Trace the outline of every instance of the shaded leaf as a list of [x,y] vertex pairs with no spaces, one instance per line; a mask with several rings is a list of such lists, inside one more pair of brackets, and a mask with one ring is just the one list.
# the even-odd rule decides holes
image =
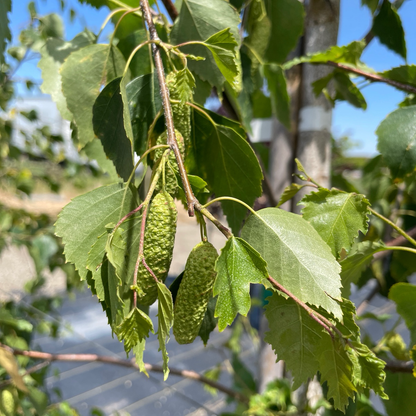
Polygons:
[[272,107],[278,119],[289,131],[291,127],[290,106],[290,99],[287,90],[286,78],[281,66],[277,65],[264,65],[263,70],[268,84],[268,88],[270,92]]
[[285,299],[280,295],[275,292],[272,296],[267,298],[268,302],[265,308],[265,313],[267,318],[270,331],[265,333],[265,341],[271,345],[277,356],[277,360],[284,360],[294,379],[292,389],[295,390],[304,382],[315,375],[319,368],[318,359],[319,352],[317,349],[323,335],[321,326],[307,314],[308,313],[291,299]]
[[[238,27],[240,20],[237,12],[229,3],[222,0],[211,0],[208,2],[204,0],[183,0],[181,5],[179,17],[175,20],[171,34],[172,44],[178,44],[190,41],[204,41],[222,30],[229,28],[235,39],[239,39],[239,32]],[[191,45],[181,48],[183,52],[206,58],[201,62],[188,60],[188,66],[190,70],[198,75],[203,81],[207,81],[212,85],[220,89],[224,83],[225,79],[217,65],[215,60],[211,53],[201,45]]]
[[416,164],[416,106],[408,106],[410,107],[399,108],[388,115],[380,124],[376,132],[378,139],[378,149],[383,156],[394,178],[401,178],[414,171]]
[[149,330],[154,334],[153,325],[151,319],[144,312],[137,308],[134,308],[124,319],[118,328],[118,332],[117,334],[120,341],[124,341],[124,347],[126,352],[128,352],[140,342],[144,342],[142,341],[149,336]]
[[[87,274],[87,265],[88,253],[98,237],[102,235],[106,228],[104,227],[109,223],[117,223],[119,219],[132,210],[135,206],[135,197],[130,188],[126,190],[122,184],[114,184],[107,186],[102,186],[75,198],[67,205],[62,210],[55,225],[55,231],[57,236],[62,237],[65,248],[64,253],[67,261],[74,264],[80,275],[81,279],[85,279]],[[104,251],[106,243],[106,239],[98,239]]]
[[94,138],[92,119],[92,110],[95,100],[99,94],[101,87],[123,73],[125,62],[121,52],[116,48],[112,46],[101,44],[94,44],[85,47],[70,54],[61,67],[62,89],[64,95],[66,99],[68,109],[73,115],[74,121],[78,129],[77,133],[80,147],[82,147]]
[[267,277],[266,263],[256,251],[245,241],[237,237],[231,237],[226,243],[216,263],[215,268],[217,275],[213,290],[213,295],[218,297],[215,312],[215,317],[219,317],[218,322],[219,330],[223,331],[227,325],[231,325],[238,313],[246,316],[251,306],[250,293],[250,283],[261,283],[263,278]]
[[118,179],[118,175],[113,162],[109,159],[107,157],[101,142],[99,139],[93,139],[84,147],[82,151],[91,161],[95,160],[98,164],[100,168],[104,173],[108,173],[109,177],[116,182]]
[[406,325],[410,332],[411,337],[411,345],[416,345],[416,286],[409,283],[397,283],[390,288],[389,295],[389,299],[393,300],[396,304],[397,311],[402,317],[405,321]]
[[390,399],[383,402],[385,408],[388,416],[413,416],[416,405],[416,379],[412,374],[400,373],[396,373],[388,372],[385,384],[385,390]]
[[373,21],[372,31],[376,37],[377,36],[381,43],[387,46],[387,47],[400,55],[405,59],[407,54],[406,47],[405,36],[400,17],[398,13],[389,0],[383,0],[380,8]]
[[201,325],[198,335],[202,340],[205,346],[207,345],[209,338],[211,333],[216,327],[218,320],[215,316],[215,310],[217,301],[217,297],[212,297],[209,301],[207,307],[204,318]]
[[170,336],[170,330],[173,324],[173,304],[172,295],[168,288],[162,283],[158,282],[157,284],[158,298],[158,332],[157,332],[159,343],[159,351],[162,351],[163,361],[163,366],[164,380],[166,380],[169,374],[168,362],[169,360],[168,354],[166,349],[166,345],[169,340]]
[[304,22],[304,6],[297,0],[265,0],[267,15],[271,23],[271,33],[270,38],[266,52],[265,57],[268,62],[283,63],[289,53],[296,45],[303,32]]
[[342,320],[342,314],[341,309],[335,299],[341,300],[341,294],[340,290],[341,284],[339,273],[340,267],[332,255],[329,247],[310,224],[300,216],[277,208],[266,208],[249,217],[242,230],[242,238],[247,241],[257,250],[266,261],[269,274],[293,294],[301,300],[325,309],[334,315],[338,320]]
[[382,242],[364,241],[356,245],[351,252],[348,257],[340,262],[342,268],[341,277],[343,287],[342,290],[342,295],[347,298],[350,294],[350,287],[351,283],[357,283],[364,269],[368,267],[372,260],[374,254],[381,251],[385,250],[385,246]]
[[344,100],[348,102],[352,105],[358,108],[367,109],[367,104],[365,99],[361,92],[346,73],[335,71],[333,78],[335,82],[335,86],[336,90],[335,100]]
[[126,85],[126,95],[123,99],[125,104],[127,101],[130,112],[130,116],[134,141],[134,150],[139,155],[143,154],[146,149],[148,129],[154,120],[157,114],[162,108],[159,84],[157,78],[154,74],[147,74],[136,78]]
[[302,209],[303,218],[309,221],[322,238],[330,247],[334,256],[338,257],[343,248],[348,253],[355,239],[357,239],[360,230],[365,235],[368,229],[368,210],[369,202],[363,195],[343,192],[334,189],[330,190],[323,188],[306,196],[298,203],[305,206]]
[[[251,206],[254,202],[255,198],[261,195],[261,187],[262,173],[257,159],[252,149],[245,139],[239,133],[243,131],[239,124],[221,117],[213,120],[208,119],[198,111],[194,111],[192,133],[196,163],[195,173],[207,182],[210,190],[218,196],[231,196],[241,200]],[[237,233],[246,214],[246,208],[237,203],[229,201],[222,201],[221,204],[229,224],[233,231]],[[219,118],[230,126],[215,124]]]
[[133,170],[133,153],[132,144],[127,135],[124,127],[123,108],[124,110],[120,87],[121,78],[117,78],[112,81],[101,91],[94,104],[93,109],[93,126],[95,135],[100,139],[107,157],[112,160],[119,175],[124,181],[128,180]]

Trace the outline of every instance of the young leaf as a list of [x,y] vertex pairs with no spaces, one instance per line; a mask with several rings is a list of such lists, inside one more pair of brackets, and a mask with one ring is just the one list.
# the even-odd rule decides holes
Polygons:
[[397,53],[405,59],[407,54],[406,47],[405,36],[400,17],[397,11],[389,0],[383,0],[380,8],[373,21],[372,31],[376,37],[377,36],[381,43],[385,45],[390,49]]
[[[238,27],[240,20],[237,12],[229,3],[222,0],[211,0],[208,2],[204,0],[183,0],[179,16],[174,23],[171,34],[172,44],[178,44],[190,41],[203,41],[223,30],[229,28],[235,39],[239,39],[239,32]],[[190,70],[198,75],[203,81],[207,81],[212,85],[221,88],[225,80],[211,52],[201,45],[191,45],[181,48],[183,52],[206,58],[201,62],[188,60],[188,66]]]
[[179,95],[181,102],[192,101],[193,91],[196,85],[194,77],[187,67],[177,72],[176,77],[176,83],[175,85],[177,94]]
[[340,267],[331,253],[330,249],[311,225],[300,216],[277,208],[267,208],[257,211],[257,215],[251,215],[242,229],[242,238],[250,243],[261,255],[267,261],[269,274],[288,290],[301,300],[325,309],[334,315],[338,320],[342,320],[341,308],[334,299],[342,300],[340,291],[341,283],[339,273]]
[[401,108],[390,113],[380,124],[376,132],[378,139],[378,149],[382,155],[391,171],[394,178],[403,178],[405,175],[414,171],[416,164],[416,106],[408,106],[410,107]]
[[389,299],[393,300],[396,304],[397,311],[403,318],[410,332],[411,338],[411,346],[416,345],[416,286],[409,283],[397,283],[391,287],[389,294]]
[[230,28],[226,28],[210,37],[204,41],[204,45],[210,50],[219,69],[226,80],[235,90],[237,86],[239,71],[239,66],[237,65],[235,49],[239,46],[230,30]]
[[146,150],[148,130],[155,118],[157,113],[162,109],[159,84],[157,78],[154,74],[147,74],[136,78],[127,84],[125,95],[123,99],[124,104],[128,103],[133,133],[134,143],[134,149],[137,154],[141,155]]
[[279,200],[277,207],[279,207],[286,202],[293,198],[302,188],[306,186],[307,185],[301,185],[294,183],[292,183],[292,184],[286,187],[283,192]]
[[[102,235],[105,230],[105,226],[109,223],[116,223],[124,215],[134,208],[135,198],[130,188],[126,190],[125,186],[118,184],[114,184],[107,186],[102,186],[75,198],[67,205],[63,209],[59,215],[55,227],[56,235],[62,238],[65,246],[64,253],[67,261],[74,264],[80,275],[81,279],[85,279],[87,274],[87,265],[88,253],[98,237]],[[103,251],[106,244],[106,239],[99,239]]]
[[218,320],[215,316],[215,310],[217,302],[217,297],[213,297],[209,300],[208,304],[203,321],[200,328],[198,336],[201,338],[205,346],[207,345],[211,332],[215,329],[217,324]]
[[323,336],[322,327],[308,315],[306,311],[297,304],[291,298],[285,299],[280,295],[275,292],[272,296],[267,298],[268,303],[265,307],[265,312],[270,331],[266,332],[264,340],[270,344],[274,350],[277,356],[277,360],[284,360],[294,379],[292,389],[295,390],[304,382],[315,375],[319,368],[317,358],[319,354],[318,347]]
[[267,277],[266,263],[256,251],[245,241],[237,237],[231,237],[222,250],[215,267],[217,275],[213,290],[213,295],[218,297],[215,313],[215,317],[218,317],[219,330],[223,331],[227,325],[231,325],[238,313],[246,316],[251,306],[250,295],[250,283],[261,283],[263,278]]
[[[241,200],[249,205],[253,204],[255,198],[261,195],[261,187],[262,173],[257,159],[249,144],[239,133],[241,129],[240,125],[230,120],[230,126],[216,124],[216,119],[209,119],[198,111],[194,111],[192,131],[196,154],[197,170],[196,174],[206,180],[210,189],[218,196],[231,196]],[[246,208],[237,203],[223,200],[221,204],[229,224],[234,232],[238,232],[246,213]]]
[[330,247],[334,256],[338,257],[342,249],[349,251],[360,230],[365,235],[368,229],[368,211],[369,201],[362,195],[358,195],[335,190],[321,189],[306,196],[298,203],[305,206],[302,209],[303,218],[309,221],[322,238]]
[[119,175],[124,181],[128,180],[133,170],[133,154],[132,143],[127,136],[124,125],[123,110],[123,102],[120,89],[120,83],[123,78],[117,78],[112,81],[101,91],[94,104],[93,109],[93,127],[95,135],[100,139],[108,158],[113,161],[115,167]]
[[384,369],[386,363],[377,357],[367,346],[356,341],[350,341],[353,348],[347,348],[347,352],[353,365],[353,376],[352,381],[356,387],[372,389],[378,395],[383,399],[388,399],[388,396],[386,395],[382,386],[385,380],[386,376]]
[[342,268],[341,275],[342,287],[342,296],[348,298],[350,294],[350,287],[351,283],[356,283],[364,270],[371,262],[374,254],[385,249],[384,243],[380,242],[365,241],[357,244],[353,249],[347,258],[340,262]]
[[265,0],[267,15],[271,23],[271,33],[265,57],[268,62],[283,63],[289,53],[296,45],[299,38],[303,34],[304,20],[304,9],[303,4],[296,0]]
[[123,321],[117,329],[117,334],[120,341],[124,341],[124,348],[127,353],[140,342],[144,342],[142,341],[149,336],[149,331],[154,332],[153,325],[151,319],[144,312],[135,307]]
[[287,129],[291,129],[290,108],[290,100],[287,89],[286,79],[282,67],[278,65],[269,64],[263,66],[264,74],[267,80],[268,86],[271,96],[271,100],[274,112],[279,120]]
[[166,380],[169,374],[168,362],[169,360],[168,354],[166,349],[166,345],[169,340],[170,336],[170,330],[173,324],[173,302],[171,293],[167,287],[163,283],[157,282],[158,300],[158,332],[157,332],[159,343],[159,351],[162,351],[163,360],[163,364],[164,380]]
[[346,73],[335,71],[333,78],[335,82],[336,91],[335,100],[344,100],[348,102],[352,105],[358,108],[367,109],[367,104],[365,99],[361,92]]
[[41,57],[37,65],[41,69],[43,82],[40,88],[43,93],[50,94],[58,109],[62,117],[68,120],[72,120],[72,113],[68,110],[65,97],[62,91],[62,81],[60,69],[66,58],[73,52],[93,43],[95,40],[95,35],[87,29],[77,35],[70,41],[67,42],[63,40],[55,38],[48,38],[44,46],[40,49]]
[[319,368],[321,375],[321,384],[325,381],[328,383],[328,390],[327,397],[334,399],[334,407],[344,412],[345,408],[348,404],[348,399],[354,397],[354,394],[357,390],[351,381],[353,377],[353,366],[339,339],[332,339],[328,336],[322,336],[319,348],[320,354],[318,358],[319,362]]
[[394,67],[389,70],[379,73],[379,75],[385,78],[391,79],[391,80],[414,86],[416,86],[416,65],[403,65],[398,67]]
[[11,11],[12,5],[12,0],[5,0],[0,3],[0,64],[4,63],[4,53],[6,49],[6,42],[11,40],[11,33],[9,27],[9,22],[8,15]]
[[68,109],[73,115],[74,121],[77,126],[80,147],[84,146],[94,138],[92,119],[92,108],[103,84],[110,81],[118,76],[121,76],[124,70],[125,62],[123,57],[118,49],[112,46],[101,44],[92,44],[76,51],[70,54],[61,67],[62,85],[62,90],[66,100]]

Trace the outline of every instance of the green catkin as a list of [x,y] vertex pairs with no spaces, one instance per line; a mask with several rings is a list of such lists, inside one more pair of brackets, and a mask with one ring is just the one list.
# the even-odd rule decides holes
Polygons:
[[[165,166],[165,191],[172,195],[175,195],[178,186],[177,177],[176,175],[178,171],[176,159],[173,151],[171,151],[169,155],[168,161]],[[184,140],[180,132],[175,129],[175,134],[179,149],[182,156],[184,158]],[[156,163],[155,166],[158,166],[157,162],[161,158],[163,154],[166,150],[165,148],[155,149],[154,159]],[[157,138],[156,145],[167,144],[167,132],[164,132]],[[161,190],[163,186],[163,181],[162,174],[155,188],[156,192],[157,191]]]
[[179,344],[185,344],[192,343],[198,334],[205,315],[208,303],[212,295],[212,289],[215,281],[216,275],[214,267],[218,254],[214,246],[208,242],[201,242],[193,248],[188,258],[182,280],[180,284],[175,303],[174,310],[174,316],[173,333],[176,339]]
[[[172,110],[173,116],[173,120],[175,128],[182,134],[185,144],[185,155],[188,153],[187,150],[190,145],[191,129],[191,110],[190,106],[183,103],[171,103]],[[177,85],[176,72],[170,72],[166,78],[166,83],[169,90],[169,95],[172,100],[180,100],[181,98],[178,92]],[[192,97],[191,95],[187,101],[192,101]]]
[[[153,272],[159,281],[164,282],[168,274],[172,258],[176,231],[177,215],[176,206],[172,197],[166,192],[160,192],[152,200],[146,222],[143,253],[146,263]],[[138,272],[137,285],[145,294],[139,298],[139,303],[143,305],[150,305],[154,303],[157,297],[157,286],[153,277],[141,263]]]

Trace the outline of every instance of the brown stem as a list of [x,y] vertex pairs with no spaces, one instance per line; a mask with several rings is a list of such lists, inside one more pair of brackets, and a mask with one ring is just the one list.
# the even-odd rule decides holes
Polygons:
[[327,61],[325,64],[339,69],[359,75],[364,77],[369,80],[376,82],[383,82],[402,90],[410,93],[416,94],[416,87],[396,81],[385,78],[379,75],[370,73],[350,66],[335,62],[331,61]]
[[[27,375],[31,374],[40,370],[50,365],[50,361],[44,361],[27,369],[23,375],[23,377]],[[6,387],[14,382],[13,381],[12,379],[8,379],[1,382],[0,383],[0,391],[5,387]]]
[[162,0],[162,2],[164,5],[169,15],[173,22],[177,18],[178,14],[178,12],[175,6],[172,2],[171,0]]
[[[331,338],[334,338],[333,330],[335,330],[334,326],[328,320],[308,306],[289,291],[269,275],[267,279],[269,282],[281,292],[285,294],[293,300],[308,313],[309,316],[313,319],[327,331]],[[326,324],[328,323],[330,324],[331,328]],[[323,322],[327,320],[327,323]]]
[[409,373],[413,373],[414,363],[413,361],[406,361],[408,362],[402,361],[387,361],[386,363],[385,370],[395,373],[396,372]]
[[194,216],[194,207],[196,200],[189,182],[181,154],[176,139],[172,110],[169,97],[169,91],[166,84],[164,68],[159,47],[157,43],[161,43],[160,42],[151,14],[151,10],[149,5],[148,0],[140,0],[141,10],[149,30],[151,41],[157,42],[152,44],[153,56],[156,70],[160,86],[160,92],[164,111],[167,130],[167,143],[174,152],[182,182],[187,200],[188,210],[188,216]]
[[[128,360],[110,356],[102,356],[94,354],[53,354],[44,352],[23,350],[15,349],[0,343],[0,348],[3,348],[18,356],[25,356],[34,359],[46,360],[47,362],[58,361],[99,362],[132,368],[139,369],[134,360]],[[233,390],[194,371],[188,370],[182,370],[174,368],[170,368],[170,373],[200,382],[208,385],[216,389],[241,402],[247,403],[249,398]],[[164,373],[163,366],[146,363],[143,365],[147,371]]]
[[113,230],[113,232],[118,229],[121,224],[127,219],[131,216],[138,212],[143,207],[143,203],[136,208],[127,214],[121,219],[119,221],[116,225]]

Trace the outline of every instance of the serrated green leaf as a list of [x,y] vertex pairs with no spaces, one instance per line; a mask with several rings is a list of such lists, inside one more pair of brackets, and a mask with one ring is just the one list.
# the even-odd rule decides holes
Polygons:
[[73,118],[78,130],[78,138],[80,146],[83,147],[94,138],[92,119],[92,108],[96,98],[99,94],[101,87],[123,73],[125,64],[124,58],[119,50],[113,46],[101,44],[94,44],[82,48],[70,54],[61,67],[62,86],[62,90],[65,97],[68,109],[73,114]]
[[119,175],[124,181],[128,180],[133,170],[133,154],[132,143],[127,136],[124,124],[124,119],[123,115],[124,109],[120,86],[122,78],[116,78],[109,83],[100,93],[95,102],[93,108],[93,127],[95,135],[100,139],[107,157],[112,160]]
[[217,302],[217,297],[212,297],[209,301],[207,307],[204,318],[201,325],[198,335],[202,340],[205,346],[207,345],[211,332],[216,328],[218,320],[215,316],[215,310]]
[[144,373],[148,376],[148,373],[144,364],[143,357],[145,348],[145,344],[146,342],[144,338],[141,342],[140,340],[139,343],[134,346],[132,350],[135,355],[135,358],[136,364],[139,368],[140,371]]
[[412,374],[388,372],[384,387],[389,399],[383,402],[386,411],[389,416],[413,416],[416,406],[416,379]]
[[352,381],[357,388],[366,388],[371,389],[383,399],[387,400],[388,398],[384,391],[383,386],[386,376],[384,369],[386,363],[377,357],[366,345],[356,341],[350,341],[351,345],[347,350],[348,355],[353,365]]
[[389,70],[379,73],[379,75],[385,78],[395,81],[414,86],[416,86],[416,65],[403,65],[398,67],[394,67]]
[[148,315],[136,307],[129,314],[118,327],[117,334],[120,341],[124,341],[124,348],[127,353],[140,342],[146,339],[149,335],[149,331],[154,332],[153,325],[151,320]]
[[365,235],[368,229],[368,212],[369,202],[364,196],[351,193],[346,193],[335,189],[329,190],[324,188],[305,196],[298,204],[305,206],[302,209],[303,218],[311,224],[323,239],[330,246],[333,256],[338,257],[343,248],[348,253],[355,239],[357,239],[360,230]]
[[290,99],[287,90],[286,78],[281,66],[270,64],[263,66],[264,75],[266,78],[271,97],[272,107],[278,119],[289,131],[291,127],[290,106]]
[[237,237],[231,237],[226,243],[216,263],[215,268],[217,275],[213,290],[213,295],[218,297],[217,304],[215,310],[215,317],[219,317],[218,322],[219,330],[223,331],[227,325],[231,325],[238,312],[242,315],[246,316],[251,306],[250,295],[250,283],[261,283],[263,278],[267,277],[266,263],[261,257],[258,252],[251,247],[247,242]]
[[[194,111],[192,130],[192,136],[195,152],[196,165],[195,170],[189,173],[195,173],[206,181],[210,190],[218,196],[231,196],[241,200],[251,206],[254,202],[255,198],[261,195],[261,187],[262,173],[257,159],[251,147],[240,133],[243,131],[240,124],[220,117],[209,120],[198,111]],[[246,208],[237,203],[223,200],[221,204],[229,224],[233,231],[237,233],[246,214]],[[220,118],[224,125],[217,124]]]
[[236,60],[236,49],[238,44],[230,30],[230,28],[226,28],[211,36],[202,43],[210,50],[219,69],[226,80],[235,90],[237,88],[239,71],[239,67]]
[[125,187],[121,184],[111,184],[113,185],[99,187],[87,193],[74,198],[69,204],[65,206],[59,215],[55,227],[56,235],[62,238],[65,246],[64,253],[67,261],[74,264],[80,275],[81,279],[85,279],[87,272],[87,264],[88,254],[92,246],[96,243],[101,245],[103,251],[106,244],[106,239],[102,238],[97,241],[97,238],[102,235],[105,230],[105,226],[109,223],[117,223],[119,219],[132,210],[135,204],[135,197],[130,188],[125,192]]
[[333,399],[335,408],[345,412],[345,408],[348,404],[348,399],[353,397],[357,391],[351,380],[353,376],[353,366],[340,340],[332,338],[328,335],[321,338],[319,349],[320,354],[318,358],[319,362],[319,367],[321,375],[321,384],[325,381],[328,383],[328,390],[327,397]]
[[296,0],[265,0],[267,15],[271,23],[271,33],[265,57],[268,62],[283,63],[290,51],[295,47],[300,36],[302,35],[304,26],[304,16],[305,14],[303,4]]
[[40,50],[41,58],[38,63],[38,67],[41,69],[43,82],[40,88],[43,93],[50,94],[58,109],[62,117],[68,120],[72,120],[72,113],[68,110],[65,97],[62,91],[62,81],[60,69],[66,58],[73,52],[93,43],[95,40],[95,35],[87,30],[85,30],[77,35],[70,41],[67,42],[63,40],[55,38],[49,38]]
[[160,95],[160,89],[157,77],[153,74],[147,74],[134,79],[126,85],[126,101],[130,109],[130,116],[134,140],[134,149],[137,154],[142,155],[146,149],[148,129],[153,122],[158,112],[162,109],[162,105]]
[[365,268],[370,264],[375,253],[385,250],[385,246],[382,242],[364,241],[356,245],[351,252],[348,257],[340,262],[342,269],[341,274],[342,286],[343,284],[342,293],[343,297],[349,297],[350,293],[350,287],[351,283],[357,283],[357,282]]
[[356,67],[359,63],[359,59],[366,45],[365,41],[354,41],[349,44],[341,46],[331,46],[328,50],[304,56],[300,58],[295,58],[281,66],[286,70],[297,64],[302,63],[308,62],[313,63],[324,63],[330,61],[338,63],[350,64]]
[[12,9],[12,4],[11,0],[5,0],[0,3],[0,64],[4,62],[4,53],[6,49],[6,45],[7,41],[11,42],[11,34],[9,26],[9,22],[8,13],[10,13]]
[[416,106],[408,106],[410,107],[400,108],[390,113],[381,123],[376,131],[378,138],[378,149],[383,156],[394,178],[402,178],[406,175],[414,171],[416,164]]
[[277,207],[279,207],[286,202],[293,198],[302,188],[306,186],[307,185],[301,185],[294,183],[292,183],[292,184],[286,187],[283,192],[279,200]]
[[402,317],[405,321],[406,325],[410,332],[411,338],[411,345],[416,345],[416,286],[409,283],[397,283],[390,288],[389,295],[389,299],[393,300],[396,304],[397,311]]
[[268,208],[257,211],[257,215],[251,215],[242,229],[242,238],[250,243],[261,255],[267,261],[269,274],[300,300],[325,309],[334,315],[338,320],[342,320],[342,314],[341,309],[335,299],[341,300],[341,294],[340,290],[341,284],[339,273],[340,267],[332,255],[329,247],[310,224],[300,216],[277,208]]
[[[180,10],[179,16],[174,23],[171,34],[172,44],[178,44],[190,41],[204,41],[222,30],[229,28],[235,39],[239,39],[239,31],[238,27],[240,20],[237,12],[229,3],[222,0],[212,0],[208,2],[204,0],[183,0]],[[212,85],[220,89],[224,83],[225,79],[217,65],[215,60],[211,53],[203,45],[191,45],[181,48],[183,52],[192,54],[198,56],[204,57],[205,61],[200,62],[196,61],[188,61],[188,65],[190,70],[198,75],[203,81],[207,81]]]
[[277,356],[277,360],[284,360],[294,379],[292,389],[295,390],[304,382],[315,375],[319,368],[317,359],[319,351],[317,350],[322,336],[322,327],[308,315],[306,311],[297,304],[291,298],[285,299],[280,295],[275,292],[272,296],[267,298],[268,303],[265,308],[265,312],[270,331],[265,333],[265,341],[271,345]]
[[400,16],[389,0],[383,0],[380,8],[373,21],[372,32],[378,37],[379,41],[390,49],[397,53],[405,59],[407,54],[406,47],[405,36]]
[[158,296],[158,332],[157,332],[159,343],[159,351],[162,351],[163,361],[163,366],[164,380],[166,380],[169,374],[168,362],[169,360],[168,354],[166,349],[166,345],[169,340],[170,336],[170,330],[173,324],[173,304],[172,295],[168,288],[162,283],[158,282],[157,284]]

